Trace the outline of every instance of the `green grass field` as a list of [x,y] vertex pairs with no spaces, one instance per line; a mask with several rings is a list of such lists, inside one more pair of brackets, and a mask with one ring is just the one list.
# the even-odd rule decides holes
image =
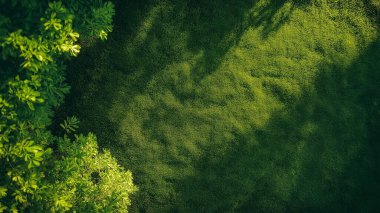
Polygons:
[[114,31],[108,40],[85,50],[69,67],[68,79],[72,89],[64,107],[58,110],[58,116],[77,115],[81,121],[82,132],[91,131],[96,134],[102,147],[109,148],[121,164],[132,171],[139,191],[133,198],[132,212],[376,212],[380,206],[380,41],[375,9],[369,2],[365,8],[356,3],[339,4],[312,3],[315,1],[277,1],[179,0],[143,1],[131,0],[116,4],[117,14]]

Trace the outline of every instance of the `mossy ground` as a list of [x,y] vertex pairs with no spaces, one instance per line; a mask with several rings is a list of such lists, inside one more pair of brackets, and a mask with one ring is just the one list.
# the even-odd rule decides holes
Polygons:
[[70,66],[68,78],[73,90],[58,115],[77,115],[81,121],[82,131],[92,131],[97,135],[102,146],[110,149],[124,167],[132,171],[139,191],[134,197],[131,212],[153,212],[217,212],[236,211],[249,212],[322,211],[357,211],[368,212],[378,210],[380,199],[380,147],[379,142],[380,102],[380,45],[379,32],[369,7],[315,4],[310,1],[240,1],[217,0],[211,1],[190,0],[132,1],[118,4],[114,31],[109,40],[86,50]]

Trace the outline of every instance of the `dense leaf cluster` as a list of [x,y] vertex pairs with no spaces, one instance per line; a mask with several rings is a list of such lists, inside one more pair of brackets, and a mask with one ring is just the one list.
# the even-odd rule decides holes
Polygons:
[[[104,212],[127,211],[127,207],[130,203],[129,195],[137,189],[133,184],[131,172],[123,170],[111,156],[109,152],[99,153],[95,136],[72,135],[78,127],[78,121],[74,118],[68,119],[61,126],[66,134],[62,137],[55,136],[48,130],[53,113],[53,109],[63,102],[64,95],[68,93],[69,87],[64,81],[64,60],[78,54],[80,50],[78,43],[79,35],[78,31],[84,35],[83,40],[97,38],[105,39],[112,28],[113,4],[98,2],[98,7],[92,6],[91,1],[71,1],[66,1],[67,5],[57,2],[13,0],[15,1],[0,1],[1,12],[0,19],[1,52],[0,71],[0,212],[7,211],[68,211],[99,211]],[[81,13],[76,14],[80,4],[85,4],[89,8]]]

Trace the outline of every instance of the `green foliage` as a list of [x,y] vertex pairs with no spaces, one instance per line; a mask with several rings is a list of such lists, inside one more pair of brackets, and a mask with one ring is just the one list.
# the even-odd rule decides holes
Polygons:
[[108,2],[105,2],[103,6],[99,8],[93,9],[93,16],[85,20],[86,24],[85,26],[88,26],[88,31],[90,36],[94,36],[99,37],[103,40],[107,40],[108,33],[112,32],[112,19],[114,15],[114,7],[112,3]]
[[66,137],[58,139],[57,143],[59,147],[56,154],[60,156],[54,163],[54,168],[47,173],[48,180],[44,182],[44,187],[41,192],[43,200],[37,202],[34,206],[36,212],[46,211],[57,212],[70,210],[75,212],[127,212],[127,206],[131,205],[129,196],[137,190],[132,181],[132,175],[130,171],[126,171],[118,165],[116,161],[111,155],[109,151],[104,150],[104,153],[99,153],[95,135],[89,134],[88,136],[76,135],[74,142]]
[[68,134],[75,132],[79,127],[79,120],[74,116],[69,118],[68,117],[65,121],[64,119],[64,123],[60,124],[61,128]]
[[76,15],[76,21],[74,24],[79,30],[81,36],[84,41],[90,43],[94,41],[94,39],[99,38],[102,40],[106,40],[108,35],[113,29],[112,20],[115,13],[114,10],[114,5],[110,2],[104,2],[100,0],[85,0],[79,1],[73,0],[69,0],[64,3],[69,6],[71,11]]
[[[110,2],[105,2],[101,0],[66,0],[61,3],[55,4],[58,10],[62,5],[71,14],[74,16],[72,25],[76,32],[78,32],[81,36],[81,44],[92,43],[98,38],[105,40],[113,28],[112,21],[114,14],[114,5]],[[10,32],[15,31],[18,29],[22,29],[31,32],[37,32],[39,28],[38,19],[43,16],[45,11],[46,5],[51,4],[51,1],[45,0],[34,1],[26,0],[11,0],[13,1],[0,0],[0,36],[5,36]],[[53,28],[58,31],[62,24],[60,19],[56,19],[53,14],[48,23],[47,21],[44,27]]]
[[74,92],[65,107],[69,114],[76,112],[85,131],[94,130],[101,145],[109,147],[121,163],[134,171],[134,178],[139,184],[139,190],[134,197],[130,211],[136,212],[377,212],[380,188],[379,159],[379,111],[380,53],[379,32],[373,16],[369,16],[363,1],[320,1],[282,0],[237,1],[219,0],[210,1],[178,0],[146,1],[120,1],[117,31],[107,43],[97,45],[85,53],[73,66],[86,70],[78,75],[75,69],[68,74]]
[[[2,55],[0,73],[0,169],[0,212],[7,211],[12,212],[23,211],[46,212],[79,211],[113,212],[118,211],[125,212],[130,204],[129,195],[137,190],[132,181],[131,172],[123,170],[111,156],[109,152],[98,153],[95,136],[91,135],[86,136],[80,135],[72,142],[68,136],[77,130],[79,122],[75,117],[68,118],[61,126],[65,132],[64,138],[55,137],[48,129],[53,112],[53,108],[62,104],[64,95],[68,93],[69,89],[65,82],[64,67],[64,60],[73,56],[77,56],[80,51],[78,43],[79,34],[74,29],[72,10],[68,9],[60,2],[52,2],[44,4],[44,1],[22,1],[0,2],[1,10],[7,8],[13,12],[18,5],[21,14],[26,13],[22,9],[29,8],[31,13],[38,12],[29,16],[33,21],[28,23],[29,19],[24,19],[25,23],[10,22],[17,15],[6,17],[0,15],[1,51]],[[97,30],[104,29],[110,31],[111,17],[107,21],[107,26],[98,26]],[[95,183],[91,178],[94,173],[99,173],[99,181]],[[39,26],[34,26],[36,14],[43,16],[36,19],[40,21]],[[17,29],[18,24],[22,26],[31,25],[23,29]],[[107,3],[108,11],[114,9]],[[37,13],[44,7],[44,12]],[[58,151],[52,149],[58,146]]]

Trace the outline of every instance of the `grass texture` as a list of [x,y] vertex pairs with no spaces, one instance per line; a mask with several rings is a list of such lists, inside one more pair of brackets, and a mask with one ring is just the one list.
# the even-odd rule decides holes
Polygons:
[[92,131],[97,135],[102,146],[110,149],[122,165],[132,170],[139,191],[133,198],[132,212],[323,212],[351,211],[369,212],[378,210],[380,203],[380,147],[379,143],[380,121],[380,42],[376,19],[376,3],[363,5],[358,1],[304,1],[267,0],[247,1],[211,0],[213,1],[183,0],[139,1],[132,0],[118,2],[114,31],[109,40],[86,50],[70,65],[68,77],[72,90],[64,108],[58,110],[58,116],[77,115],[81,121],[82,131]]

